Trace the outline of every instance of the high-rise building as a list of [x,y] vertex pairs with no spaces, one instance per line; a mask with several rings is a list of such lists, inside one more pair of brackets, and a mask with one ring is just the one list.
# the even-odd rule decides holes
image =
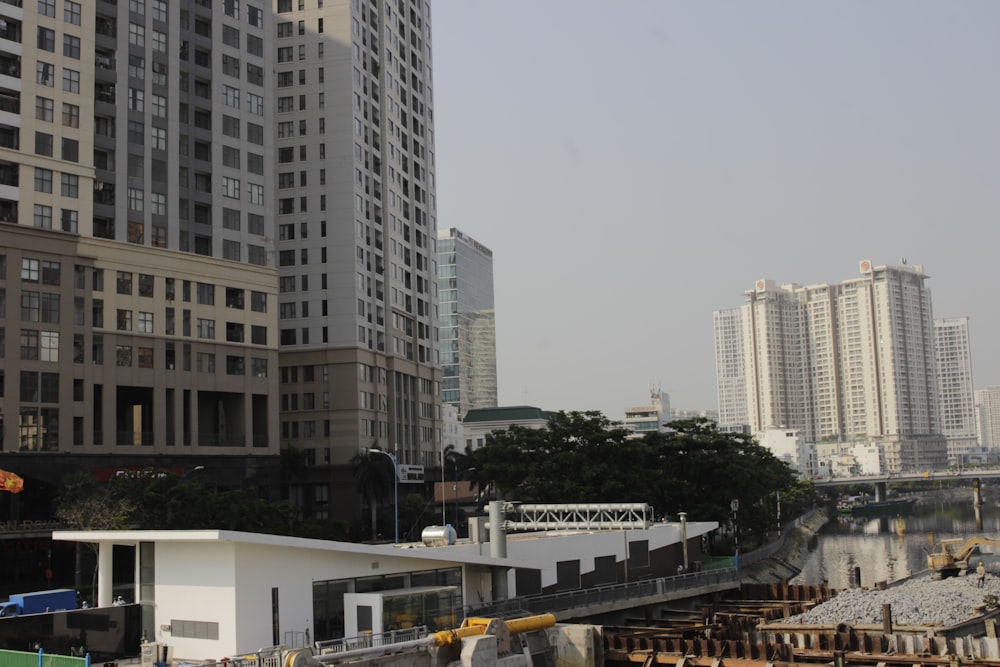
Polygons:
[[497,407],[497,390],[496,349],[492,251],[458,229],[439,229],[437,250],[440,312],[440,337],[442,353],[442,401],[457,407],[460,420],[471,409]]
[[[945,466],[946,448],[941,432],[930,291],[923,285],[926,278],[921,266],[873,266],[866,260],[860,263],[861,277],[834,284],[802,286],[761,280],[748,292],[741,313],[742,362],[732,349],[736,316],[733,311],[716,312],[717,363],[722,369],[743,366],[746,420],[754,434],[773,428],[799,429],[806,441],[874,442],[882,445],[888,470],[918,470]],[[730,369],[719,382],[720,405],[739,405],[741,391]]]
[[718,422],[720,430],[726,431],[745,432],[749,430],[746,396],[745,364],[743,354],[743,334],[742,311],[738,308],[714,312],[715,349],[718,405]]
[[53,480],[69,469],[166,465],[182,471],[194,456],[214,456],[213,478],[252,481],[277,457],[278,306],[273,248],[272,153],[273,112],[269,87],[274,34],[269,7],[256,3],[135,0],[125,3],[41,0],[29,4],[0,3],[0,420],[0,458],[14,454],[21,474]]
[[949,460],[960,463],[965,462],[968,457],[980,449],[977,431],[968,316],[935,320],[934,325],[938,383],[940,400],[941,429],[947,440]]
[[1000,448],[1000,385],[974,391],[977,419],[977,428],[980,444],[987,450]]
[[[427,2],[374,0],[274,1],[273,111],[276,130],[275,155],[280,370],[281,446],[300,450],[308,464],[345,464],[368,446],[394,453],[398,464],[440,466],[440,365],[438,341],[435,188],[430,6]],[[327,503],[322,486],[292,492],[316,495],[317,508]]]

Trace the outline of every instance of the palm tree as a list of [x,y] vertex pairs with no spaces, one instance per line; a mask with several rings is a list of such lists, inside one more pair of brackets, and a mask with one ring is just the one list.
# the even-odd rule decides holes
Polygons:
[[367,499],[370,510],[371,532],[371,539],[375,539],[377,535],[376,526],[376,510],[378,505],[388,497],[393,488],[394,478],[394,472],[392,462],[388,457],[374,454],[370,451],[364,451],[354,456],[351,461],[358,494]]

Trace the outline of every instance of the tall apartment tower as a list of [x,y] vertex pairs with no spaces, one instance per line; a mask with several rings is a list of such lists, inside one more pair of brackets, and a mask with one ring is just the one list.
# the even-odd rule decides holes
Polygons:
[[491,250],[456,228],[439,230],[437,247],[442,357],[442,401],[457,407],[459,420],[471,409],[497,407],[496,345],[493,279],[493,256]]
[[724,431],[745,432],[749,429],[747,410],[745,372],[745,362],[743,354],[743,333],[742,310],[737,308],[717,311],[713,314],[714,324],[719,428]]
[[[889,470],[916,470],[945,466],[947,449],[941,431],[930,290],[923,284],[926,278],[921,266],[874,266],[867,260],[860,262],[860,277],[832,285],[779,285],[762,279],[746,295],[740,321],[743,359],[731,349],[736,315],[729,310],[716,313],[717,353],[730,369],[742,362],[747,422],[754,434],[778,427],[802,431],[805,441],[873,442],[882,444]],[[739,390],[730,372],[719,381],[720,404],[738,404]]]
[[103,1],[40,0],[29,3],[0,3],[0,448],[0,459],[15,458],[18,472],[55,482],[68,469],[164,464],[182,470],[194,456],[218,458],[204,464],[220,482],[228,476],[245,483],[278,457],[276,400],[278,372],[277,277],[273,254],[272,150],[273,112],[268,93],[273,36],[269,8],[256,2],[164,0]]
[[949,461],[961,463],[965,462],[969,455],[979,449],[979,439],[977,431],[968,316],[934,320],[935,342],[942,432],[947,440]]
[[1000,448],[1000,385],[974,391],[977,420],[977,430],[981,446],[987,450]]
[[304,451],[307,463],[343,465],[368,446],[392,452],[399,464],[437,466],[441,432],[437,291],[435,190],[430,6],[413,0],[274,0],[273,106],[275,127],[277,244],[279,271],[281,445]]

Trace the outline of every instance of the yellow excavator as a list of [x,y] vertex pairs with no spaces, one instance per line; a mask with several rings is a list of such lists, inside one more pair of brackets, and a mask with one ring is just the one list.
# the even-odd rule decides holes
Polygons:
[[966,540],[959,538],[945,539],[938,542],[934,550],[927,552],[928,569],[938,572],[941,578],[963,575],[969,570],[969,559],[980,547],[987,546],[1000,547],[1000,539],[980,537],[976,537]]

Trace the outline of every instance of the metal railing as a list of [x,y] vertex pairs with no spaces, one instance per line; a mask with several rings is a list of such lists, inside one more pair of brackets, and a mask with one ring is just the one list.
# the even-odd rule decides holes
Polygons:
[[90,667],[91,662],[89,653],[83,657],[68,656],[46,653],[40,649],[36,652],[30,652],[7,650],[0,650],[0,663],[6,667]]
[[428,626],[415,626],[410,628],[373,634],[366,634],[354,637],[314,642],[314,646],[318,655],[338,654],[354,650],[385,646],[425,638],[429,633]]

